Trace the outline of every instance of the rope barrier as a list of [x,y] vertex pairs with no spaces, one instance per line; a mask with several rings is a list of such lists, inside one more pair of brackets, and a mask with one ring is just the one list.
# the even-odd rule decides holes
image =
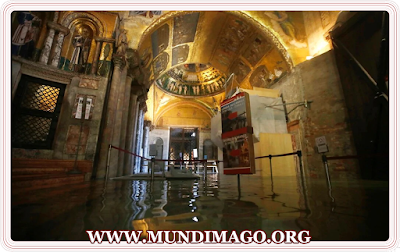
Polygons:
[[[182,162],[180,163],[187,162],[200,162],[198,163],[210,162],[210,160],[202,159],[203,160],[199,160],[187,159],[189,160],[181,159],[149,159],[131,152],[118,147],[112,146],[110,147],[118,150],[144,159],[149,161],[154,160],[154,161],[173,162]],[[301,151],[297,151],[297,152],[281,154],[276,155],[272,155],[257,157],[255,159],[267,158],[278,157],[288,156],[292,155],[296,155],[301,156]],[[216,162],[217,164],[224,161],[216,160],[215,160],[211,162]]]
[[276,157],[280,157],[292,155],[301,155],[301,152],[297,151],[298,152],[288,153],[284,154],[272,155],[257,157],[254,159],[269,158]]
[[120,148],[118,147],[112,146],[111,144],[111,148],[113,148],[126,153],[133,155],[133,156],[142,158],[148,160],[152,160],[147,158],[146,158],[136,154]]
[[[208,162],[211,160],[205,160],[207,159],[201,160],[194,160],[176,159],[154,159],[154,161],[174,162],[199,162],[201,163]],[[136,154],[118,147],[112,146],[111,144],[111,148],[113,148],[126,153],[133,155],[133,156],[142,158],[149,161],[153,160],[150,157],[150,159]],[[218,163],[224,161],[216,160],[212,162],[214,162]]]

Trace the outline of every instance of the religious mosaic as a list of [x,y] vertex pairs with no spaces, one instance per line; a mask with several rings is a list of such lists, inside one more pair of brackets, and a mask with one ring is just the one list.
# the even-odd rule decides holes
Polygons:
[[187,60],[189,52],[189,46],[187,45],[181,45],[183,46],[178,46],[173,48],[172,51],[172,66],[183,63]]
[[163,53],[155,59],[153,65],[154,69],[154,75],[157,76],[163,71],[165,70],[168,64],[169,60],[169,54],[165,52]]
[[161,53],[168,47],[169,43],[169,28],[168,24],[165,24],[159,28],[154,32],[153,32],[151,36],[152,44],[153,57],[159,56],[158,55]]
[[199,17],[199,12],[195,13],[193,13],[175,17],[174,20],[173,42],[173,46],[194,41],[195,34],[197,29],[197,25]]
[[43,26],[43,13],[39,12],[16,12],[12,14],[17,16],[14,22],[13,20],[12,27],[13,33],[12,38],[11,51],[12,55],[16,55],[25,58],[30,59],[34,59],[38,54],[39,49],[36,48],[36,44],[38,40],[40,32]]
[[249,46],[243,54],[244,58],[253,66],[255,66],[268,51],[272,49],[272,44],[260,35],[257,35],[255,39],[251,42]]
[[161,76],[156,82],[158,87],[173,95],[188,97],[194,97],[214,95],[223,91],[224,91],[225,83],[226,79],[225,75],[213,67],[205,64],[185,64],[185,65],[173,68]]

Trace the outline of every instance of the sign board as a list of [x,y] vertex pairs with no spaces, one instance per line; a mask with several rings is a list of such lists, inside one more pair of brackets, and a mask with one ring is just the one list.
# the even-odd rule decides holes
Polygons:
[[82,118],[82,114],[84,99],[83,97],[79,97],[78,103],[75,116],[76,119],[80,119]]
[[251,120],[250,107],[249,96],[246,92],[241,92],[235,96],[223,101],[221,104],[222,135],[221,136],[222,139],[231,137],[242,134],[251,133]]
[[320,153],[325,153],[329,151],[328,149],[327,142],[325,136],[323,136],[315,138],[316,146],[319,154]]
[[242,92],[226,100],[221,103],[222,131],[221,137],[223,145],[224,174],[255,174],[255,166],[254,149],[252,133],[249,94]]
[[255,165],[254,150],[253,139],[252,134],[242,134],[229,138],[223,139],[224,146],[223,151],[224,174],[228,175],[239,174],[255,174]]

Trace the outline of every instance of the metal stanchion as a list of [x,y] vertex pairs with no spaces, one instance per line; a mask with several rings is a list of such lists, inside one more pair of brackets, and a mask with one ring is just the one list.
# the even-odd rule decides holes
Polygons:
[[154,173],[155,163],[155,159],[153,156],[151,159],[151,179],[153,182],[154,178]]
[[238,188],[238,199],[239,201],[241,197],[241,193],[240,178],[240,174],[237,174]]
[[110,158],[112,146],[110,143],[109,145],[107,157],[107,161],[106,172],[106,181],[107,181],[109,174],[110,162]]
[[[328,191],[329,197],[330,197],[332,201],[330,202],[334,205],[335,204],[335,200],[333,196],[332,195],[332,188],[330,178],[329,172],[329,168],[326,155],[324,153],[322,156],[322,160],[324,164],[326,175],[328,186]],[[334,206],[333,205],[332,212],[334,208]]]
[[203,164],[204,178],[204,180],[207,180],[207,161],[204,161]]
[[269,157],[270,162],[270,166],[271,182],[271,190],[273,194],[271,195],[272,197],[279,196],[279,195],[274,192],[274,186],[273,179],[272,164],[272,155],[267,156]]

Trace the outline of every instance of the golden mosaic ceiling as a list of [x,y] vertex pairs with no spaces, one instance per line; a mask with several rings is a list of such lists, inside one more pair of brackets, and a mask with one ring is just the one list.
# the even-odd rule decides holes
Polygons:
[[225,90],[225,82],[233,72],[233,81],[227,85],[248,87],[255,86],[268,87],[290,70],[293,64],[281,42],[275,35],[250,16],[242,12],[219,12],[215,11],[201,12],[176,11],[163,15],[149,26],[145,32],[139,44],[139,51],[146,70],[149,72],[149,81],[156,81],[157,86],[171,95],[186,98],[196,98],[206,96],[212,96]]
[[191,97],[195,98],[215,95],[225,90],[225,86],[226,76],[219,70],[209,65],[203,64],[185,64],[173,68],[161,75],[156,81],[157,86],[172,95],[180,97]]

